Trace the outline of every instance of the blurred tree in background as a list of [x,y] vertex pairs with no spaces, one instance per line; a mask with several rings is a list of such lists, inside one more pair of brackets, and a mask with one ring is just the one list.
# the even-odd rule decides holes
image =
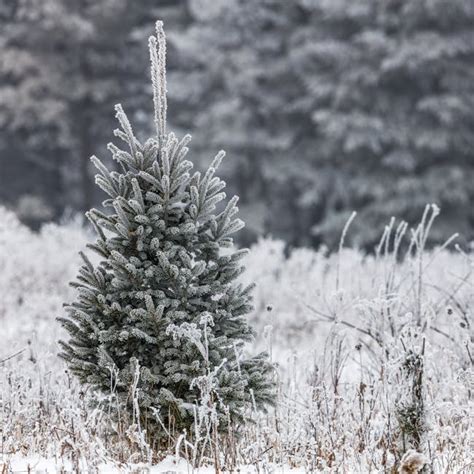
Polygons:
[[[66,208],[87,210],[99,199],[95,186],[89,157],[98,150],[105,150],[114,125],[113,107],[122,97],[131,96],[132,100],[124,104],[131,111],[130,115],[141,115],[149,96],[146,80],[148,76],[148,58],[142,51],[142,31],[145,27],[147,37],[153,27],[156,12],[153,7],[156,2],[146,0],[132,4],[124,0],[106,0],[99,2],[92,0],[7,0],[0,10],[0,64],[0,149],[2,164],[0,199],[13,205],[27,222],[35,224],[37,220],[60,216]],[[160,2],[162,13],[168,13],[165,3],[174,5],[175,11],[179,1]]]
[[297,67],[311,97],[309,112],[318,132],[320,146],[316,163],[322,159],[338,172],[337,177],[343,184],[337,188],[336,209],[328,209],[326,216],[314,229],[323,236],[332,235],[335,240],[351,207],[361,211],[356,230],[361,245],[372,244],[378,237],[383,222],[393,215],[415,222],[426,202],[436,202],[443,210],[438,235],[433,235],[434,239],[444,239],[456,230],[472,238],[474,219],[471,203],[474,197],[474,20],[474,4],[469,0],[389,0],[382,2],[368,0],[353,2],[347,0],[303,1],[313,20],[298,32],[292,49],[299,58]]
[[[443,211],[434,240],[440,240],[459,230],[468,240],[474,237],[474,52],[474,6],[471,0],[217,0],[144,1],[108,0],[101,2],[81,0],[4,0],[0,12],[0,157],[2,164],[0,199],[18,208],[29,207],[24,195],[41,196],[45,205],[35,209],[58,216],[66,206],[85,209],[98,199],[93,190],[88,158],[94,150],[103,150],[110,137],[110,112],[119,97],[134,97],[125,107],[136,123],[141,123],[151,110],[150,92],[146,83],[147,58],[138,47],[150,33],[156,17],[164,20],[169,34],[169,92],[171,129],[196,131],[192,152],[204,160],[225,144],[229,157],[224,172],[231,191],[241,195],[242,213],[248,224],[247,240],[267,231],[295,245],[337,244],[342,227],[353,209],[360,213],[350,232],[356,244],[371,247],[392,215],[415,222],[427,202],[437,202]],[[58,173],[63,176],[61,189],[54,185]]]

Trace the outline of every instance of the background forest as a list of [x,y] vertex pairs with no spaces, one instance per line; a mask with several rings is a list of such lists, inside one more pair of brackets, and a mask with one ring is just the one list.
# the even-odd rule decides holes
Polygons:
[[242,215],[247,224],[244,243],[253,242],[258,235],[269,234],[297,246],[337,245],[342,227],[353,209],[359,213],[348,238],[359,247],[372,248],[392,214],[414,224],[427,202],[437,203],[442,210],[437,229],[430,238],[439,243],[456,229],[469,242],[474,236],[474,106],[474,4],[469,0],[293,0],[101,0],[1,0],[0,7],[0,202],[16,211],[22,220],[33,227],[72,211],[86,210],[103,199],[94,185],[90,157],[94,152],[103,158],[114,127],[113,105],[121,99],[136,128],[148,135],[151,105],[147,53],[143,46],[157,18],[163,19],[168,35],[168,79],[171,130],[193,132],[192,159],[205,165],[219,148],[225,148],[229,156],[222,171],[232,193],[240,194]]

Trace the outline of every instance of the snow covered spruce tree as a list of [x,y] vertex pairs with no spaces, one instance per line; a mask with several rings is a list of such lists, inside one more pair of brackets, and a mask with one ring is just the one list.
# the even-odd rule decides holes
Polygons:
[[166,87],[165,62],[166,46],[162,23],[157,22],[157,35],[149,40],[154,102],[156,135],[142,144],[136,137],[122,107],[116,106],[116,116],[122,128],[114,133],[128,145],[127,152],[110,143],[109,148],[121,171],[111,171],[96,157],[91,158],[99,172],[95,181],[109,197],[103,203],[104,211],[93,209],[86,214],[98,234],[97,241],[88,246],[102,257],[95,267],[83,253],[84,262],[74,285],[79,292],[76,301],[66,306],[67,317],[59,319],[70,334],[69,342],[61,341],[61,354],[80,381],[106,393],[114,391],[121,402],[146,427],[148,437],[156,442],[171,426],[175,433],[192,426],[196,407],[202,402],[203,380],[207,380],[207,401],[214,406],[223,427],[225,420],[242,420],[254,403],[260,409],[273,402],[274,394],[273,369],[264,353],[250,358],[244,355],[244,343],[253,336],[245,317],[251,308],[251,287],[244,287],[236,281],[243,268],[241,260],[246,251],[222,250],[232,245],[232,235],[244,225],[236,216],[236,196],[223,205],[225,183],[214,175],[225,153],[219,152],[206,173],[192,172],[193,164],[185,159],[190,135],[180,140],[166,130]]

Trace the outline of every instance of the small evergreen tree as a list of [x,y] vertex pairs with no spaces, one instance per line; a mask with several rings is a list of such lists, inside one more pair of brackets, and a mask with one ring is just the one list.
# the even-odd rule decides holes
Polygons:
[[149,39],[155,115],[156,136],[142,144],[136,137],[121,105],[116,106],[116,116],[122,128],[114,133],[128,145],[129,152],[109,143],[109,148],[121,171],[110,171],[97,157],[91,157],[99,172],[95,181],[109,197],[103,204],[105,211],[93,209],[86,214],[98,234],[97,242],[88,246],[102,257],[95,268],[83,253],[84,262],[74,286],[78,289],[78,299],[66,307],[68,316],[60,320],[71,336],[68,342],[61,341],[61,354],[80,381],[106,393],[114,389],[119,400],[135,415],[139,407],[139,421],[145,423],[149,439],[159,440],[166,427],[173,426],[179,431],[192,425],[196,406],[202,401],[203,380],[209,380],[207,398],[223,420],[242,420],[254,403],[260,408],[273,401],[275,387],[271,377],[272,367],[263,353],[251,358],[244,357],[243,344],[253,336],[244,316],[250,311],[251,287],[244,287],[236,281],[243,268],[240,262],[246,251],[222,251],[232,245],[232,235],[244,226],[237,217],[237,197],[233,197],[218,213],[216,206],[225,199],[225,183],[214,175],[224,155],[221,150],[204,174],[192,172],[193,164],[185,159],[190,135],[180,140],[166,130],[166,113],[165,40],[162,23],[157,22],[157,36]]

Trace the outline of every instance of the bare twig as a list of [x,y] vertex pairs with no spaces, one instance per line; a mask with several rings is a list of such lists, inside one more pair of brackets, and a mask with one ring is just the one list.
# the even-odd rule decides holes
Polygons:
[[5,358],[0,360],[0,364],[3,364],[9,360],[10,360],[24,352],[26,349],[24,348],[19,351]]

